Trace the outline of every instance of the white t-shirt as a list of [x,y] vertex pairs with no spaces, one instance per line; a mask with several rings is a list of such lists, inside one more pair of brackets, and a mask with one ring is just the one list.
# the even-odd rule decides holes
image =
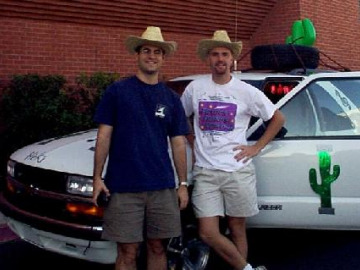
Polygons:
[[186,114],[188,117],[194,114],[195,147],[196,165],[210,169],[217,169],[230,172],[236,171],[245,165],[242,161],[237,162],[234,157],[236,153],[233,148],[238,145],[247,145],[246,132],[251,116],[261,117],[265,122],[272,117],[276,109],[275,105],[258,89],[234,77],[226,84],[222,85],[216,84],[210,75],[206,77],[192,81],[186,88],[181,98]]

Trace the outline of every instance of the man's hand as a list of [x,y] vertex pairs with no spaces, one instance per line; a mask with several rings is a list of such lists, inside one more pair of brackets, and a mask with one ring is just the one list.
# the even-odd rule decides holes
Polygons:
[[106,186],[101,178],[94,178],[93,181],[93,195],[92,200],[95,205],[98,206],[97,200],[101,192],[104,192],[107,197],[111,196],[110,195],[110,192]]
[[179,200],[179,206],[180,210],[182,210],[186,208],[188,204],[189,200],[188,189],[186,186],[180,185],[177,191],[178,196]]
[[260,149],[255,145],[239,145],[234,148],[233,147],[233,151],[239,151],[234,157],[238,162],[241,161],[244,163],[245,163],[255,156],[259,153],[261,149]]

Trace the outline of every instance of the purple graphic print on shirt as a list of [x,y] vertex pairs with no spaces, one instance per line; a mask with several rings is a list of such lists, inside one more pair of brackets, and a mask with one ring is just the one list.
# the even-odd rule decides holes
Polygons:
[[204,131],[221,131],[226,132],[234,130],[236,110],[237,108],[236,104],[216,101],[200,101],[199,104],[199,117],[200,129]]

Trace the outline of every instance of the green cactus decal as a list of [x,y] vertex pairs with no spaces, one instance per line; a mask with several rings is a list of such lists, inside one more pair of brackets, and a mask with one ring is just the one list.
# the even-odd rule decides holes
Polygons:
[[334,209],[332,208],[331,197],[331,184],[337,179],[340,174],[340,165],[333,165],[333,172],[334,173],[330,174],[331,164],[331,156],[326,151],[322,151],[318,153],[319,161],[319,165],[321,180],[321,184],[318,184],[317,179],[317,173],[315,168],[311,168],[309,172],[309,177],[310,185],[314,192],[320,195],[321,201],[321,206],[319,209],[319,214],[334,214]]

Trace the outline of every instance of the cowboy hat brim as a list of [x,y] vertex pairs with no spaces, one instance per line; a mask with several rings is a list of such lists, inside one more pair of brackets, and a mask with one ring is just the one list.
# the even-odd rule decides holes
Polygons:
[[159,47],[163,49],[165,53],[165,55],[171,55],[176,51],[177,47],[177,43],[173,41],[157,41],[146,39],[141,38],[136,36],[129,36],[125,41],[125,45],[127,49],[130,54],[135,54],[138,47],[145,45],[151,45]]
[[204,39],[206,40],[202,40],[198,43],[197,52],[197,53],[201,60],[205,61],[207,57],[210,50],[217,47],[223,47],[227,48],[232,51],[234,59],[238,58],[241,52],[242,48],[242,42],[240,41],[236,42],[216,41],[218,40],[208,39]]

